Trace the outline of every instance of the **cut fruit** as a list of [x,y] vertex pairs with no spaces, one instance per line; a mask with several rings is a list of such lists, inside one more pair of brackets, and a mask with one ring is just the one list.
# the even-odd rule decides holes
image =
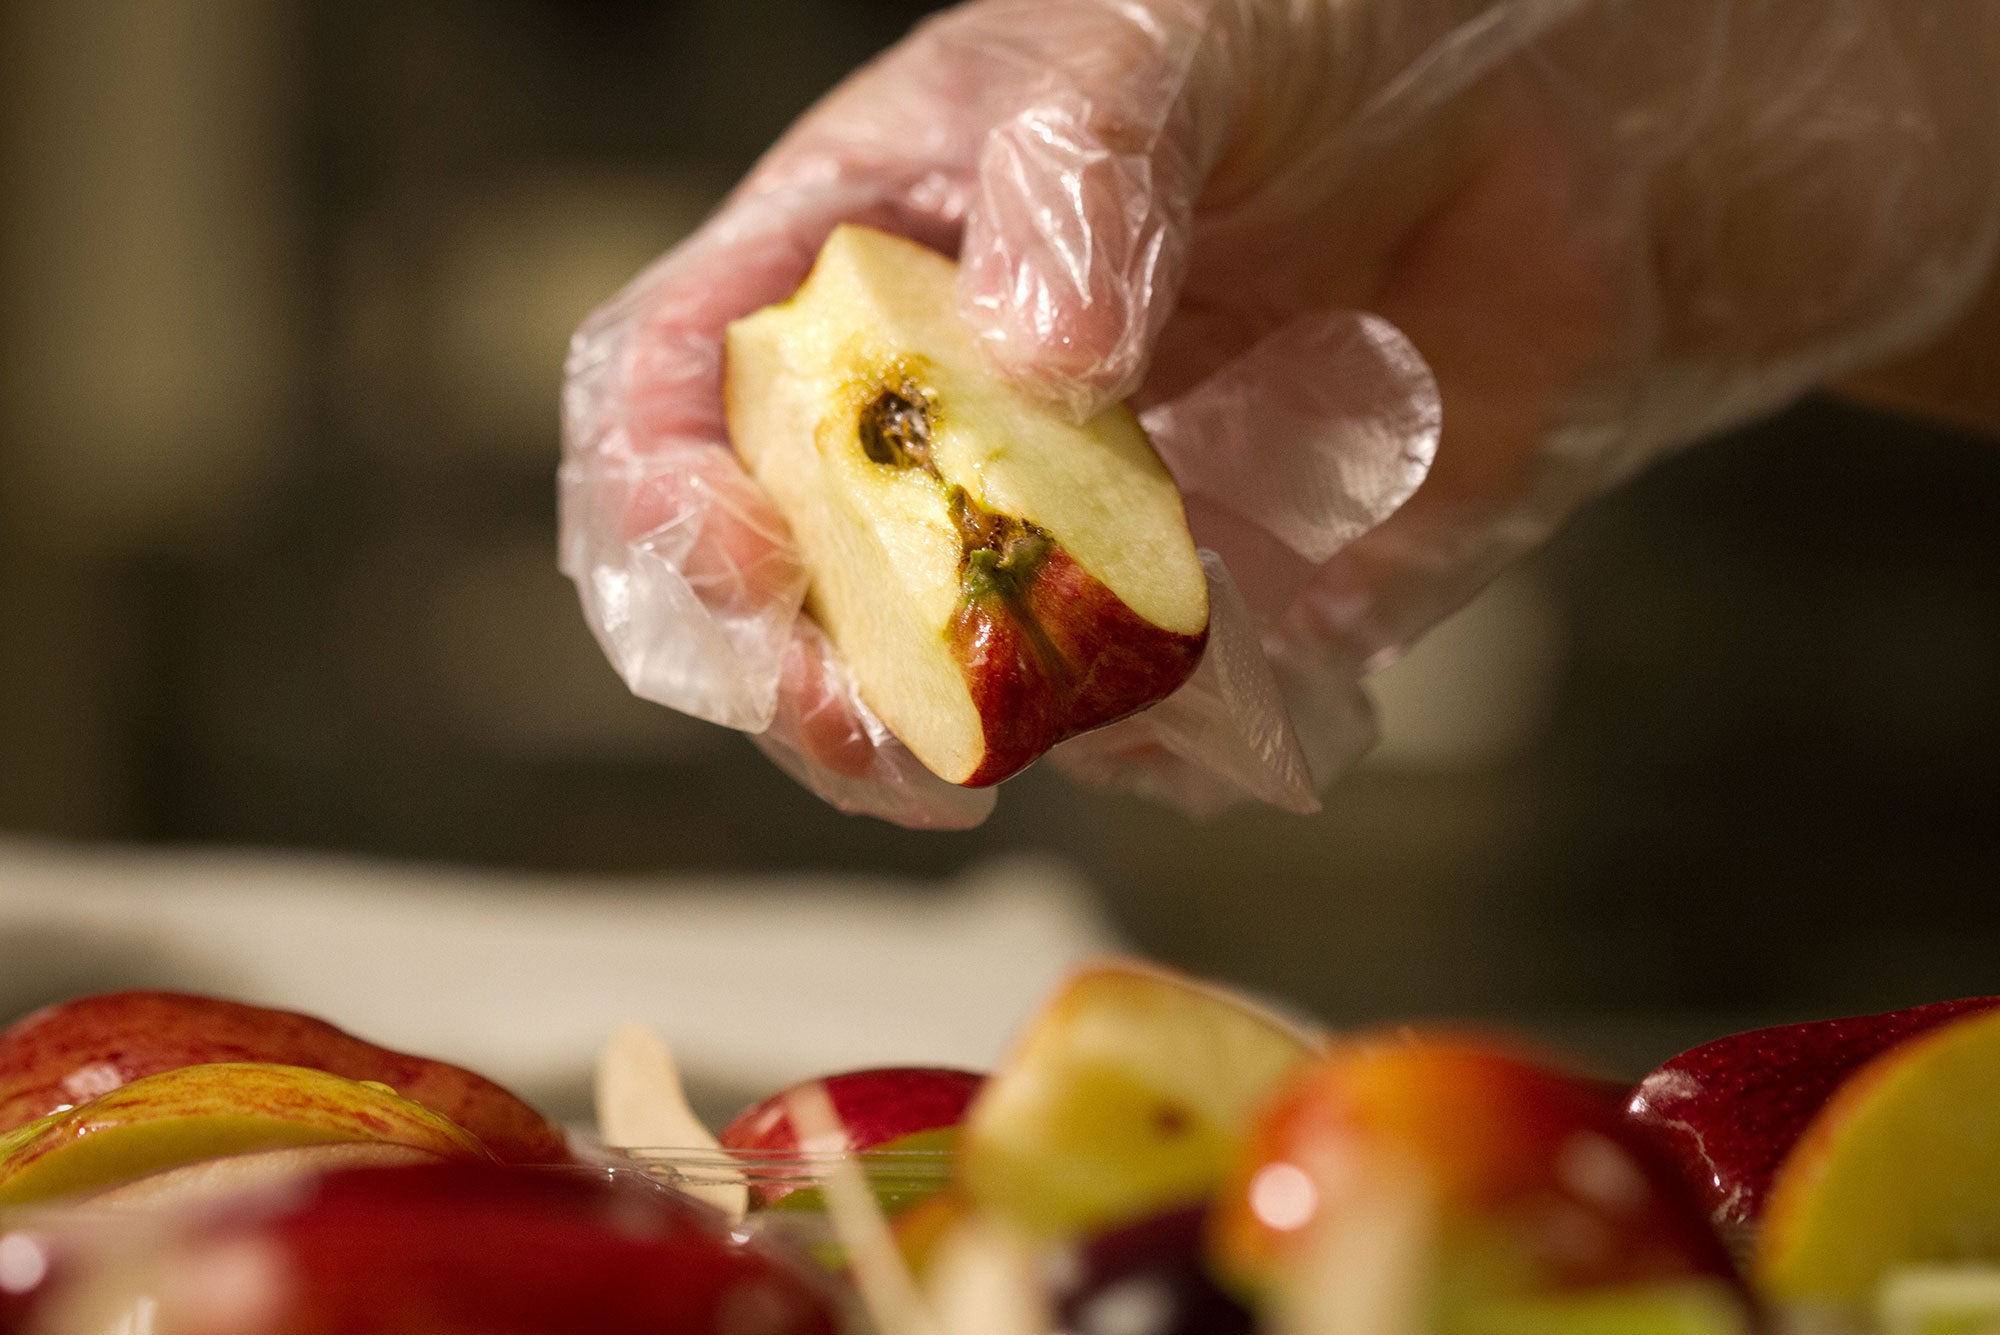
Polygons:
[[962,1131],[960,1167],[964,1188],[974,1205],[997,1211],[1030,1233],[1048,1236],[1092,1233],[1199,1201],[1217,1186],[1259,1104],[1285,1076],[1317,1050],[1317,1038],[1246,1000],[1164,970],[1119,963],[1080,973],[1056,994],[972,1107]]
[[1004,780],[1064,737],[1105,724],[1164,698],[1193,672],[1207,640],[1208,590],[1175,486],[1132,413],[1117,406],[1079,426],[991,372],[956,307],[956,265],[918,244],[859,226],[836,227],[795,297],[729,326],[725,390],[732,443],[786,518],[812,576],[809,608],[853,669],[865,701],[917,758],[947,781],[976,786]]
[[1893,1047],[1850,1077],[1823,1108],[1776,1171],[1752,1258],[1752,1273],[1763,1291],[1779,1301],[1865,1310],[1886,1274],[1902,1265],[1924,1262],[2000,1262],[2000,1013],[1987,1012],[1959,1019]]
[[192,1203],[285,1187],[316,1175],[354,1169],[433,1165],[448,1162],[436,1154],[402,1145],[361,1142],[344,1142],[260,1151],[205,1160],[145,1176],[89,1197],[89,1208],[157,1212],[183,1208]]
[[1854,1072],[1889,1049],[1955,1019],[2000,1006],[2000,998],[1982,997],[1941,1002],[1885,1013],[1777,1026],[1720,1037],[1681,1053],[1651,1072],[1630,1094],[1627,1117],[1678,1165],[1683,1178],[1721,1230],[1746,1234],[1762,1210],[1773,1173],[1816,1114]]
[[1298,1074],[1267,1106],[1246,1138],[1218,1210],[1214,1247],[1222,1272],[1250,1292],[1275,1292],[1293,1284],[1327,1237],[1338,1233],[1350,1249],[1367,1246],[1375,1218],[1427,1217],[1424,1266],[1441,1290],[1475,1306],[1562,1293],[1613,1292],[1665,1281],[1731,1276],[1731,1265],[1696,1206],[1593,1082],[1544,1065],[1500,1043],[1477,1037],[1399,1032],[1345,1042]]
[[268,1063],[319,1069],[351,1080],[380,1082],[466,1128],[504,1162],[544,1164],[572,1162],[563,1131],[503,1087],[462,1067],[381,1047],[308,1015],[198,995],[142,990],[91,995],[48,1007],[0,1030],[0,1131],[10,1130],[48,1114],[85,1103],[131,1081],[184,1067],[223,1063]]
[[1440,1335],[1745,1335],[1751,1329],[1747,1311],[1738,1294],[1720,1282],[1691,1282],[1683,1284],[1639,1287],[1483,1301],[1443,1314],[1439,1323]]
[[1882,1285],[1877,1304],[1877,1324],[1881,1335],[2000,1335],[2000,1267],[1989,1265],[1926,1265],[1899,1268],[1891,1273]]
[[278,1148],[346,1142],[404,1145],[447,1159],[490,1161],[492,1156],[472,1135],[440,1115],[377,1084],[353,1081],[315,1069],[251,1063],[223,1063],[187,1067],[133,1081],[91,1102],[49,1116],[0,1137],[0,1205],[38,1202],[102,1191],[156,1173],[205,1160]]

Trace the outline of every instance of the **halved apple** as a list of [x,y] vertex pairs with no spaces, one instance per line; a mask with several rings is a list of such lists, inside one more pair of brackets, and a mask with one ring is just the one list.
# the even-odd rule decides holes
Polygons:
[[864,699],[921,762],[948,781],[978,787],[1009,777],[1062,738],[1111,722],[1165,697],[1192,673],[1207,642],[1207,587],[1175,486],[1132,413],[1118,405],[1079,425],[990,372],[956,308],[954,263],[916,243],[856,225],[835,228],[806,281],[791,299],[731,324],[727,335],[725,394],[733,445],[785,516],[813,577],[808,607],[854,670]]

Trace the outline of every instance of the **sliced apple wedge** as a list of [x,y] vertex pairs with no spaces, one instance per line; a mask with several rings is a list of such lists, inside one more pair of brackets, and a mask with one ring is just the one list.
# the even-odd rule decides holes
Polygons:
[[2000,1011],[1967,1015],[1899,1043],[1850,1075],[1814,1118],[1774,1174],[1751,1260],[1752,1275],[1766,1294],[1780,1301],[1864,1312],[1884,1277],[1900,1267],[1929,1262],[2000,1262]]
[[1120,405],[1078,425],[991,373],[955,306],[955,264],[921,245],[860,226],[838,227],[795,297],[731,324],[727,334],[725,392],[732,443],[785,516],[813,576],[808,606],[853,669],[866,702],[925,765],[949,781],[976,787],[1006,779],[1064,737],[1105,724],[1164,698],[1192,673],[1207,642],[1207,587],[1174,484],[1133,415]]
[[185,1067],[135,1080],[87,1103],[52,1114],[0,1136],[0,1205],[38,1202],[101,1192],[149,1175],[214,1158],[290,1147],[355,1142],[406,1146],[442,1159],[490,1162],[493,1156],[476,1138],[441,1115],[376,1083],[350,1080],[311,1068],[255,1063],[220,1063]]
[[1318,1047],[1318,1039],[1241,997],[1154,967],[1120,963],[1091,968],[1073,977],[1050,1001],[1006,1063],[990,1078],[961,1127],[960,1171],[963,1189],[975,1206],[995,1211],[1025,1231],[1049,1237],[1092,1232],[1198,1201],[1219,1184],[1260,1101]]

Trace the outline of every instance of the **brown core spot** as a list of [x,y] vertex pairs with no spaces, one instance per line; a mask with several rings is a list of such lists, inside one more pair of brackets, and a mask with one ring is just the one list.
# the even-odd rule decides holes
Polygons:
[[1152,1119],[1153,1129],[1164,1138],[1176,1138],[1187,1133],[1191,1129],[1193,1118],[1187,1109],[1175,1103],[1162,1103],[1153,1108]]
[[920,392],[911,387],[885,387],[861,411],[858,427],[860,441],[866,457],[875,463],[900,467],[916,466],[935,473],[930,448],[930,412],[928,403]]

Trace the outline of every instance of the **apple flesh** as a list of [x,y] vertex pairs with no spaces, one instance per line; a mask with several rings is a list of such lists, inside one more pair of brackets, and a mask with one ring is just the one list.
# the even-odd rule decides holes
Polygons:
[[1782,1302],[1843,1309],[1851,1316],[1866,1313],[1884,1279],[1900,1267],[1927,1262],[2000,1262],[2000,1012],[1988,1010],[1960,1016],[1900,1042],[1848,1077],[1824,1104],[1773,1174],[1751,1257],[1751,1273],[1763,1292]]
[[990,372],[956,308],[956,265],[923,246],[864,227],[835,228],[803,285],[791,299],[733,323],[727,332],[725,394],[732,443],[787,520],[812,577],[808,606],[855,673],[863,699],[921,762],[946,780],[975,787],[1006,779],[1063,738],[1113,721],[1166,697],[1194,671],[1207,640],[1207,580],[1187,529],[1179,493],[1134,416],[1120,405],[1078,425]]
[[1315,1244],[1351,1222],[1390,1217],[1405,1205],[1383,1194],[1399,1190],[1412,1199],[1437,1299],[1468,1313],[1488,1312],[1495,1303],[1582,1290],[1638,1294],[1687,1280],[1733,1284],[1733,1267],[1701,1214],[1669,1169],[1627,1125],[1596,1083],[1544,1066],[1492,1041],[1469,1037],[1396,1035],[1353,1039],[1305,1069],[1268,1105],[1247,1137],[1219,1207],[1213,1247],[1224,1272],[1254,1292],[1280,1291],[1313,1261]]
[[141,1261],[102,1266],[53,1295],[39,1331],[54,1335],[122,1329],[114,1320],[141,1302],[153,1335],[473,1335],[656,1335],[837,1335],[837,1303],[828,1281],[774,1246],[736,1243],[713,1212],[656,1184],[577,1171],[455,1165],[446,1167],[377,1169],[328,1175],[291,1199],[247,1201],[178,1232]]
[[399,1145],[447,1159],[490,1160],[478,1139],[440,1115],[385,1088],[309,1068],[247,1063],[225,1063],[180,1068],[131,1082],[93,1100],[20,1127],[0,1138],[0,1204],[22,1204],[88,1195],[167,1170],[212,1159],[270,1149],[349,1142]]
[[2000,1005],[2000,998],[1984,997],[1943,1002],[1886,1013],[1773,1027],[1719,1038],[1677,1055],[1644,1078],[1632,1092],[1626,1109],[1632,1124],[1662,1148],[1720,1229],[1731,1236],[1743,1234],[1760,1216],[1774,1171],[1825,1104],[1856,1071],[1889,1049],[1950,1021]]
[[994,1212],[1027,1233],[1049,1237],[1089,1234],[1201,1201],[1218,1185],[1257,1107],[1286,1074],[1315,1052],[1318,1040],[1243,997],[1154,967],[1120,963],[1086,969],[1060,988],[974,1102],[961,1131],[960,1184],[973,1206]]
[[473,1132],[501,1161],[521,1163],[560,1163],[572,1160],[561,1130],[503,1087],[460,1067],[382,1048],[309,1016],[208,997],[156,991],[132,991],[87,997],[45,1008],[0,1031],[0,1132],[103,1095],[131,1081],[189,1065],[252,1061],[315,1068],[348,1078],[382,1083]]
[[112,1210],[158,1214],[233,1196],[283,1189],[307,1179],[337,1171],[439,1164],[451,1161],[436,1153],[403,1145],[380,1142],[334,1142],[227,1155],[153,1173],[87,1197],[90,1211]]

